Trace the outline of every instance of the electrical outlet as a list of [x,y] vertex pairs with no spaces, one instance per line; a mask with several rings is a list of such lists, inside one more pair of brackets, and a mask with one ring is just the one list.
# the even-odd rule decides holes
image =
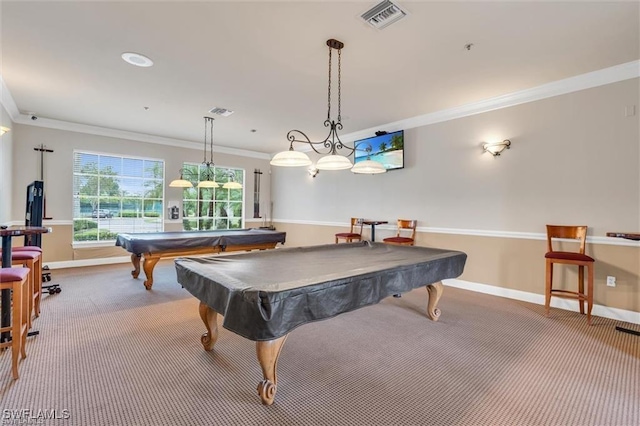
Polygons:
[[625,117],[631,117],[635,115],[635,109],[636,109],[635,105],[625,106]]
[[616,285],[616,278],[613,276],[607,276],[607,278],[606,285],[610,287],[615,287]]

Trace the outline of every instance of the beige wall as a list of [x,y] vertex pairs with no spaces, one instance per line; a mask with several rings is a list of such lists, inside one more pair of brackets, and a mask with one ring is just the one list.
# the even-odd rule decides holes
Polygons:
[[[419,244],[464,250],[470,256],[462,280],[542,294],[544,281],[545,224],[584,224],[589,226],[589,253],[596,257],[596,303],[640,312],[640,246],[620,246],[621,241],[604,237],[608,231],[640,231],[640,135],[638,114],[625,117],[625,107],[640,104],[640,82],[637,78],[543,100],[405,131],[405,168],[380,175],[360,176],[347,172],[321,172],[313,179],[303,169],[272,168],[274,215],[278,228],[287,231],[287,245],[332,242],[338,224],[346,225],[351,216],[393,221],[398,218],[417,219],[422,232],[417,239]],[[512,148],[496,158],[482,153],[481,143],[504,139],[512,140]],[[611,288],[605,285],[607,274],[617,277],[617,287]],[[392,232],[384,227],[377,231],[382,237]]]
[[8,224],[11,220],[11,208],[12,200],[11,196],[12,190],[12,163],[13,131],[14,125],[4,107],[0,106],[0,126],[11,128],[11,131],[0,137],[0,224]]
[[[272,168],[274,218],[292,223],[297,221],[346,223],[351,216],[379,219],[414,218],[424,227],[513,232],[545,232],[545,223],[587,224],[590,228],[589,235],[602,235],[611,230],[640,230],[640,139],[638,114],[625,118],[625,106],[639,104],[639,78],[521,105],[405,131],[405,168],[379,175],[355,175],[347,171],[331,172],[322,171],[313,179],[301,168]],[[482,153],[481,142],[511,139],[512,147],[497,158]]]
[[[416,238],[416,245],[464,251],[468,256],[464,272],[460,279],[467,281],[538,294],[544,294],[546,239],[524,239],[418,232]],[[587,244],[587,254],[596,258],[594,290],[594,303],[608,307],[640,312],[640,247],[608,245],[604,244]],[[348,228],[337,226],[309,225],[282,223],[276,223],[277,230],[287,232],[286,247],[292,247],[334,243],[334,233],[345,232]],[[576,291],[577,285],[577,268],[556,266],[554,280],[558,287]],[[388,229],[376,229],[376,241],[394,233]],[[605,286],[607,275],[616,276],[618,285],[614,288]],[[365,239],[370,237],[369,227],[364,228]],[[567,245],[566,249],[576,249]]]

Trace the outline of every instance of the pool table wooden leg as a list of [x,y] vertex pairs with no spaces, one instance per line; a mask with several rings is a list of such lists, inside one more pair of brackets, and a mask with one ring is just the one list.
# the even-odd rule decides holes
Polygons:
[[442,295],[443,291],[443,285],[441,281],[437,282],[426,286],[428,293],[429,298],[427,308],[427,315],[431,320],[436,321],[438,320],[441,314],[441,310],[436,307],[439,300]]
[[160,259],[160,256],[155,256],[150,253],[145,253],[144,257],[143,266],[146,278],[144,285],[147,290],[151,290],[153,283],[153,269]]
[[218,336],[217,316],[217,312],[202,302],[200,302],[199,309],[199,313],[201,318],[205,325],[207,332],[201,336],[201,342],[203,346],[206,351],[211,351],[216,343]]
[[277,363],[281,350],[288,335],[273,340],[265,341],[256,341],[256,347],[257,357],[262,369],[264,379],[258,384],[257,389],[259,395],[264,405],[270,405],[273,403],[277,389]]
[[133,265],[134,269],[131,273],[132,277],[137,279],[140,273],[140,266],[141,254],[137,254],[133,253],[135,254],[131,254],[131,261]]

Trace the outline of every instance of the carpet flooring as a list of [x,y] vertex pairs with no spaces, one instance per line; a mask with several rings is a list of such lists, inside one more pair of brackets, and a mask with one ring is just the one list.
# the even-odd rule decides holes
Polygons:
[[11,380],[9,350],[0,354],[0,424],[101,425],[601,425],[640,426],[640,337],[615,331],[616,321],[595,317],[590,328],[583,315],[555,309],[547,319],[542,306],[446,287],[439,305],[443,312],[438,323],[425,318],[427,294],[424,288],[324,321],[304,325],[291,332],[278,361],[278,392],[273,406],[262,406],[255,387],[262,378],[254,343],[222,328],[214,351],[204,352],[199,338],[205,330],[198,313],[198,301],[177,284],[172,260],[163,260],[156,266],[153,290],[149,291],[129,275],[130,265],[123,264],[52,271],[53,281],[64,289],[60,294],[43,296],[41,316],[33,323],[40,335],[28,338],[26,359],[20,363],[20,380]]

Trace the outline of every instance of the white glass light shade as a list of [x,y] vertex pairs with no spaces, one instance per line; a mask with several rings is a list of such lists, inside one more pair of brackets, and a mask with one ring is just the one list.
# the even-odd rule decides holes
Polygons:
[[499,156],[503,150],[508,149],[509,149],[511,144],[510,140],[503,140],[505,141],[494,143],[485,143],[483,146],[483,151],[488,152],[494,156]]
[[320,170],[340,170],[349,169],[353,167],[353,165],[350,160],[346,157],[341,155],[334,154],[325,156],[319,159],[316,164],[316,168]]
[[0,126],[0,136],[5,134],[6,133],[10,131],[10,128],[2,126],[1,128]]
[[219,186],[219,184],[217,182],[208,180],[203,180],[205,181],[200,181],[198,184],[198,188],[218,188]]
[[278,166],[291,167],[310,166],[312,162],[308,155],[302,152],[292,150],[288,150],[279,153],[274,156],[270,162],[271,165]]
[[223,183],[223,188],[226,189],[242,189],[242,184],[239,183],[234,181],[231,181],[224,184]]
[[387,171],[383,165],[379,162],[371,160],[366,160],[361,162],[356,163],[351,169],[352,172],[358,174],[377,174],[384,173]]
[[169,186],[171,187],[175,187],[186,188],[193,187],[192,183],[188,181],[181,178],[182,179],[177,179],[170,182]]

